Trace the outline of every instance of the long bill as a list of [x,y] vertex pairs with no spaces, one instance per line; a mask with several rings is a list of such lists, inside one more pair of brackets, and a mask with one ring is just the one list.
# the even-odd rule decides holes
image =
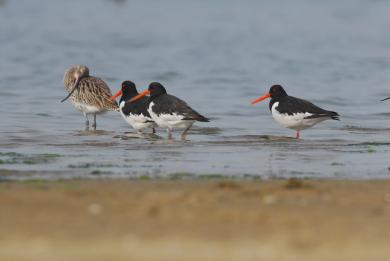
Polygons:
[[390,97],[387,97],[387,98],[380,100],[383,101],[390,99]]
[[76,81],[73,88],[69,94],[62,100],[60,101],[62,102],[66,101],[73,93],[78,87],[81,79],[82,79],[82,77],[78,77],[76,80]]
[[129,103],[133,102],[147,95],[150,95],[150,91],[148,90],[144,90],[144,91],[135,96],[128,101],[126,102]]
[[117,91],[114,95],[109,98],[111,101],[115,101],[118,96],[122,95],[122,90],[118,90],[120,91]]
[[262,96],[256,99],[251,102],[252,105],[264,100],[268,98],[270,98],[270,93],[267,93]]

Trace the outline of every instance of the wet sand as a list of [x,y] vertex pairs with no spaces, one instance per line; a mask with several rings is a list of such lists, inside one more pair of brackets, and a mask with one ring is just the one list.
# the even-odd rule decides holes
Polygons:
[[390,180],[361,181],[309,180],[240,181],[224,180],[178,181],[83,180],[49,181],[0,182],[0,260],[234,260],[386,260],[390,255],[390,228],[388,224],[390,217]]

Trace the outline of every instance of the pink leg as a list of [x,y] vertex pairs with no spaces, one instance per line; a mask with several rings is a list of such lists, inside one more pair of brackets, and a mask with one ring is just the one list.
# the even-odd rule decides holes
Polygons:
[[181,140],[185,141],[187,136],[187,133],[191,126],[191,125],[187,127],[181,135]]
[[169,128],[167,129],[168,135],[168,139],[171,140],[172,140],[173,136],[172,138],[172,132]]
[[298,130],[296,133],[296,139],[300,139],[300,132]]

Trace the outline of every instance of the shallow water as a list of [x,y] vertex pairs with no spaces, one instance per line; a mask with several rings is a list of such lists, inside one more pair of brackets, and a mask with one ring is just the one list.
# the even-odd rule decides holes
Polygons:
[[[378,101],[390,94],[390,41],[386,30],[390,25],[390,5],[387,1],[353,0],[313,2],[309,0],[289,1],[183,1],[179,0],[159,1],[117,1],[101,0],[97,1],[7,0],[0,3],[0,92],[1,98],[0,179],[38,178],[105,177],[157,177],[194,175],[198,176],[223,174],[228,176],[266,178],[284,177],[349,178],[386,178],[390,176],[390,103]],[[104,78],[115,92],[123,79],[133,80],[143,90],[150,81],[161,81],[169,92],[184,99],[195,109],[213,120],[209,123],[198,123],[189,134],[190,141],[167,141],[164,130],[158,130],[159,137],[137,137],[127,133],[132,131],[118,113],[113,112],[98,116],[98,132],[83,132],[84,117],[68,103],[58,102],[67,95],[62,86],[63,71],[69,66],[78,63],[89,65],[91,74]],[[292,139],[293,131],[281,127],[272,120],[267,101],[251,107],[249,101],[262,94],[274,83],[282,84],[291,95],[308,99],[325,108],[341,113],[341,121],[326,121],[302,133],[303,140]]]

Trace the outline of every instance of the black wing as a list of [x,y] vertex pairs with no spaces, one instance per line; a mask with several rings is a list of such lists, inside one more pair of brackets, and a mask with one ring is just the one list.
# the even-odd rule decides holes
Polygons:
[[[277,108],[277,110],[281,113],[292,115],[296,113],[311,113],[312,115],[305,118],[309,119],[312,118],[329,117],[335,120],[339,120],[339,115],[337,112],[325,110],[319,107],[308,101],[294,97],[290,96],[286,96],[279,100],[279,104]],[[271,103],[270,105],[270,109],[272,107]]]
[[184,116],[183,120],[194,120],[204,122],[209,122],[209,119],[203,116],[197,112],[187,105],[187,103],[176,97],[171,95],[165,94],[167,95],[161,95],[154,99],[153,101],[155,105],[153,107],[153,111],[157,114],[179,114]]
[[133,114],[139,115],[142,114],[145,116],[150,118],[151,117],[147,109],[149,105],[149,98],[147,97],[143,97],[133,102],[130,102],[124,104],[126,105],[122,108],[122,112],[126,115]]

